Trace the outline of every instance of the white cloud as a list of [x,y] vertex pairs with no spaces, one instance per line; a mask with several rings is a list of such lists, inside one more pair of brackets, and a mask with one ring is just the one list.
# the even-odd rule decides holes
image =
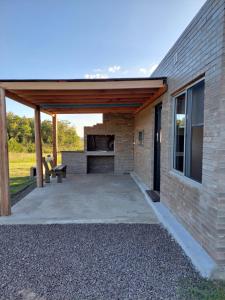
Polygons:
[[121,66],[117,65],[113,65],[106,68],[99,68],[92,70],[92,73],[88,73],[83,76],[87,79],[101,79],[108,78],[110,77],[108,73],[115,73],[120,71],[121,70]]
[[139,68],[139,72],[145,76],[149,76],[154,72],[158,65],[159,64],[154,64],[149,67],[145,68]]
[[122,66],[116,65],[108,67],[108,71],[112,73],[114,73],[120,71],[121,67]]
[[97,73],[93,74],[86,74],[83,76],[87,79],[97,79],[106,78],[110,77],[106,74]]
[[100,68],[97,68],[92,71],[94,72],[99,72],[97,73],[104,71]]
[[139,71],[140,73],[147,74],[148,72],[149,71],[145,68],[140,68]]
[[118,77],[149,77],[154,71],[157,67],[159,65],[155,64],[151,64],[150,66],[146,67],[134,67],[126,68],[122,67],[119,65],[112,65],[105,68],[102,68],[94,69],[89,73],[88,73],[83,76],[87,79],[100,79]]

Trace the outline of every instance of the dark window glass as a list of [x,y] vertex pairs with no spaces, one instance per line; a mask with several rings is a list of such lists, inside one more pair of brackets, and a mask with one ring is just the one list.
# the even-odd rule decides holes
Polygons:
[[138,137],[139,145],[143,145],[144,143],[144,130],[140,131],[139,130]]
[[200,82],[193,87],[189,89],[188,96],[188,104],[190,108],[188,112],[190,116],[188,119],[190,130],[189,145],[187,145],[187,153],[189,153],[187,156],[187,163],[190,167],[187,167],[187,176],[199,182],[203,181],[202,180],[202,173],[203,139],[204,115],[204,82]]
[[176,98],[175,113],[175,145],[174,164],[174,168],[182,172],[184,171],[184,147],[185,139],[184,141],[185,135],[185,94],[183,94]]
[[190,172],[190,177],[200,182],[202,181],[202,160],[203,146],[202,148],[203,142],[203,127],[192,127],[192,134],[191,153]]

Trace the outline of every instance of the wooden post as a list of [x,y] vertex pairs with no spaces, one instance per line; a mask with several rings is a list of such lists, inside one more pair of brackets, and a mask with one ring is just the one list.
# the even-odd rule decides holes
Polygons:
[[57,116],[55,113],[52,117],[53,135],[52,134],[53,146],[53,154],[54,164],[56,167],[57,163],[57,159],[58,145],[58,140],[57,136],[58,138],[57,127]]
[[6,216],[11,214],[11,207],[9,191],[9,165],[8,152],[7,131],[6,106],[5,95],[5,90],[1,88],[0,89],[0,215],[2,216]]
[[37,176],[37,187],[43,187],[43,175],[42,156],[42,152],[41,133],[41,124],[40,111],[40,107],[36,107],[35,112],[35,125],[34,123],[35,131],[35,139],[36,157]]

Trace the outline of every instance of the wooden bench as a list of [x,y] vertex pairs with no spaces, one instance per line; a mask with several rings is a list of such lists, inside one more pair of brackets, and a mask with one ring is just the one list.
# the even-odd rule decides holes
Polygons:
[[50,176],[55,177],[57,177],[57,181],[58,183],[62,183],[62,178],[66,178],[66,173],[67,165],[62,164],[57,166],[54,166],[52,160],[49,161],[51,165],[51,170],[49,167],[48,163],[45,158],[44,156],[42,159],[44,167],[45,167],[45,181],[46,183],[50,183]]

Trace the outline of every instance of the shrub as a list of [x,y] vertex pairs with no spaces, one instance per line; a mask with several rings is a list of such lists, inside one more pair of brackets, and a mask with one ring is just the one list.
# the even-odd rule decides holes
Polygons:
[[15,138],[11,138],[8,142],[8,148],[10,152],[15,152],[19,153],[24,151],[24,150],[23,146],[19,143],[17,142]]
[[28,144],[25,148],[26,152],[30,153],[34,153],[35,151],[35,144],[30,144],[32,143]]
[[44,144],[42,144],[42,149],[43,153],[52,153],[52,145]]

